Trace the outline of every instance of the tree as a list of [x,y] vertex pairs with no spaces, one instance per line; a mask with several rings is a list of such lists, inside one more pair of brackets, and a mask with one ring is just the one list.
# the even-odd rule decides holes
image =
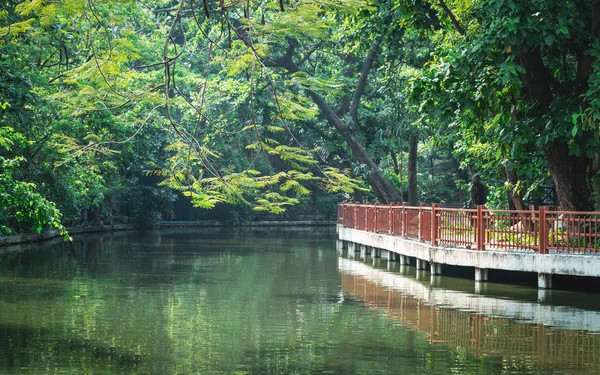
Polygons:
[[587,178],[598,173],[590,168],[592,160],[598,149],[597,125],[590,123],[590,82],[594,76],[595,52],[595,38],[592,18],[596,5],[586,2],[533,1],[521,3],[488,0],[478,2],[467,14],[469,27],[435,52],[436,58],[429,68],[415,83],[413,92],[427,112],[430,123],[450,123],[464,134],[473,134],[472,139],[477,142],[485,138],[496,151],[498,164],[516,172],[519,178],[531,177],[532,161],[541,162],[535,166],[535,174],[543,179],[545,167],[551,173],[562,208],[566,210],[586,210],[592,208]]

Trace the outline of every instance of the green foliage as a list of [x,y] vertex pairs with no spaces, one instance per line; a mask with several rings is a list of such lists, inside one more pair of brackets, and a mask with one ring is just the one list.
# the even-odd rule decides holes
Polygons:
[[[549,171],[547,151],[562,141],[572,155],[587,158],[591,179],[598,174],[590,162],[600,151],[597,129],[600,85],[598,60],[600,47],[587,30],[595,5],[554,1],[505,2],[498,0],[447,1],[465,35],[457,31],[447,12],[436,3],[302,0],[287,4],[282,13],[277,2],[231,3],[204,16],[201,3],[177,5],[165,0],[119,2],[112,0],[51,2],[30,0],[8,2],[0,14],[0,126],[10,126],[23,137],[23,155],[6,152],[3,161],[22,156],[20,171],[12,170],[10,179],[35,183],[41,193],[72,221],[82,220],[88,211],[97,209],[108,218],[130,213],[155,220],[168,216],[176,191],[187,197],[194,206],[209,209],[221,204],[241,205],[246,210],[280,213],[308,201],[317,187],[341,200],[372,193],[363,181],[371,180],[374,164],[399,190],[406,191],[408,143],[417,132],[421,141],[418,160],[420,200],[465,203],[465,189],[474,174],[488,184],[492,206],[506,205],[506,191],[534,200],[556,171]],[[527,54],[538,53],[548,73],[551,96],[546,109],[532,97],[531,69],[522,58]],[[336,114],[374,162],[360,161],[340,129],[322,118]],[[358,102],[361,73],[370,51],[376,54]],[[146,215],[129,205],[135,200],[149,201],[155,196],[157,202]],[[585,56],[590,79],[581,81],[579,68]],[[519,181],[507,183],[503,170],[515,170]],[[314,99],[317,94],[331,109]]]
[[[33,183],[16,179],[14,175],[16,170],[27,161],[22,157],[7,158],[0,155],[0,234],[12,234],[12,229],[8,225],[13,220],[19,225],[26,225],[31,232],[39,233],[46,228],[56,229],[66,239],[71,239],[61,222],[62,215],[54,203],[49,201],[37,192],[37,186]],[[3,127],[0,136],[0,151],[10,151],[13,146],[20,147],[25,138],[11,128]]]

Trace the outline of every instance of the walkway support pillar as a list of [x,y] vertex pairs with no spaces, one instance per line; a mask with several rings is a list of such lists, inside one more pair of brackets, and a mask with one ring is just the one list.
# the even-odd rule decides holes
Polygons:
[[347,244],[347,248],[349,253],[353,253],[357,251],[358,251],[358,249],[357,245],[353,242],[348,242]]
[[361,259],[365,259],[371,253],[370,248],[369,246],[361,244],[359,244],[360,253],[360,257]]
[[409,265],[409,257],[404,255],[400,255],[399,258],[400,264],[403,265]]
[[549,289],[538,289],[538,293],[537,300],[538,302],[542,303],[547,301],[551,293],[551,290]]
[[477,282],[475,283],[474,292],[477,294],[482,294],[487,293],[487,287],[488,283],[484,282]]
[[424,260],[422,260],[418,258],[416,260],[416,266],[417,270],[425,270],[427,262]]
[[434,275],[432,274],[430,278],[430,286],[439,286],[441,283],[441,277],[436,275]]
[[399,254],[395,253],[396,252],[389,251],[388,254],[388,259],[389,261],[398,262],[399,258]]
[[541,289],[551,289],[552,287],[552,274],[544,273],[538,273],[538,288]]
[[339,255],[343,255],[345,249],[347,249],[347,245],[343,243],[345,242],[341,240],[336,240],[336,246],[337,252]]
[[488,269],[480,268],[475,268],[475,281],[478,282],[487,282],[488,280]]
[[375,258],[381,258],[381,249],[377,248],[373,248],[372,251],[372,257]]
[[432,261],[431,266],[431,274],[432,276],[437,275],[441,275],[442,273],[442,265],[439,263],[433,263]]

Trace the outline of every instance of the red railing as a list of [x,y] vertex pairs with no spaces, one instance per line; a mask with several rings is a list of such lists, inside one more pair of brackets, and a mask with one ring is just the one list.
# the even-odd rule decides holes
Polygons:
[[549,251],[577,254],[596,254],[600,252],[600,212],[588,212],[550,211],[544,205],[537,210],[490,210],[478,205],[477,209],[443,208],[437,205],[412,207],[405,204],[391,204],[387,205],[377,204],[341,203],[338,207],[338,222],[345,227],[402,237],[436,244],[470,248],[476,250],[492,249],[518,251],[534,251],[546,255]]

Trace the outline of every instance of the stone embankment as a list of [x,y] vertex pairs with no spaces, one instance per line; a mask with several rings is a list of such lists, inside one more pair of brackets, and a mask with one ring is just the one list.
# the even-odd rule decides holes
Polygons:
[[[0,237],[0,248],[9,246],[46,241],[60,237],[59,231],[53,230],[49,230],[38,234],[28,234]],[[283,227],[288,228],[324,226],[329,226],[334,227],[336,223],[333,221],[316,221],[258,221],[243,223],[235,226],[240,227]],[[134,224],[112,224],[110,225],[102,225],[68,228],[68,232],[70,236],[74,236],[89,233],[115,232],[119,231],[138,230],[145,230],[140,225]],[[229,223],[214,221],[163,221],[158,223],[154,229],[195,228],[226,227],[233,227],[234,225]]]

